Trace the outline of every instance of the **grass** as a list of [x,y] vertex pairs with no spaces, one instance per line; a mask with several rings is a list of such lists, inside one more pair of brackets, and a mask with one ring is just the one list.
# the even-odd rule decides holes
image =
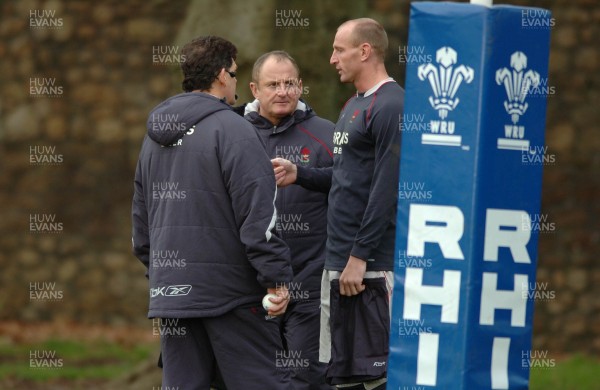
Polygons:
[[[52,339],[38,344],[20,344],[14,345],[0,344],[0,384],[11,381],[30,384],[26,388],[44,388],[32,385],[58,381],[66,385],[70,383],[104,383],[131,370],[141,362],[157,354],[157,343],[139,343],[134,346],[127,346],[117,343],[105,341],[77,341]],[[541,368],[532,367],[530,377],[530,390],[594,390],[599,389],[597,374],[600,370],[600,360],[590,357],[577,355],[557,362],[553,367]],[[31,367],[37,365],[45,365],[55,365],[55,367]],[[80,388],[91,388],[85,385]]]
[[72,380],[107,380],[117,377],[133,368],[139,363],[156,353],[157,345],[149,344],[143,344],[130,347],[126,347],[119,344],[98,341],[90,342],[63,340],[49,340],[40,344],[34,345],[0,345],[0,381],[7,378],[30,381],[44,381],[57,379]]
[[530,390],[545,390],[549,389],[556,390],[598,390],[600,386],[597,376],[600,371],[600,360],[585,356],[577,355],[562,361],[557,362],[555,367],[540,369],[542,368],[532,368],[530,375]]

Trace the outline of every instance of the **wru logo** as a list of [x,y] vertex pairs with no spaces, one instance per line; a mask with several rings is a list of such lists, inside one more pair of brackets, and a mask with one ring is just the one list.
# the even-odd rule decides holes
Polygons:
[[418,76],[421,81],[428,79],[432,88],[434,96],[430,96],[429,100],[433,108],[438,111],[439,116],[443,121],[447,116],[449,111],[454,110],[458,104],[460,100],[455,96],[462,82],[471,83],[474,78],[474,72],[472,68],[464,65],[454,66],[457,62],[457,52],[450,47],[442,47],[436,51],[436,60],[440,66],[437,67],[430,63],[420,65],[418,68]]
[[511,54],[510,63],[512,70],[505,68],[498,69],[496,73],[496,83],[500,85],[504,84],[508,100],[504,101],[504,106],[508,114],[511,115],[512,122],[516,125],[520,116],[526,112],[528,105],[525,101],[530,88],[536,88],[540,82],[540,74],[532,70],[523,71],[527,68],[527,56],[522,52],[518,51]]
[[528,104],[524,101],[532,88],[536,88],[540,83],[540,77],[539,73],[532,70],[524,71],[527,67],[527,57],[523,52],[517,51],[510,56],[510,65],[512,69],[505,68],[501,68],[496,71],[496,83],[499,85],[504,85],[506,93],[508,99],[504,101],[504,106],[507,113],[511,116],[512,124],[508,124],[504,125],[504,138],[498,138],[497,149],[529,151],[530,141],[525,138],[525,126],[517,124],[521,116],[525,114],[528,108]]

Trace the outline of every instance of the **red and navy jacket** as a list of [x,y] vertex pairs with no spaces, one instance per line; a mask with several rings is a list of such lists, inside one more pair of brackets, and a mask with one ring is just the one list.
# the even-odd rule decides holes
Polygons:
[[[276,227],[277,234],[290,246],[294,280],[290,290],[292,299],[298,300],[319,297],[321,278],[324,265],[327,234],[327,219],[328,193],[331,181],[331,174],[315,175],[317,183],[313,186],[294,185],[279,189],[276,201],[278,216]],[[330,168],[333,164],[333,151],[332,144],[334,123],[319,117],[305,102],[299,101],[297,108],[292,114],[283,118],[277,126],[258,114],[259,102],[255,101],[245,105],[244,117],[253,124],[265,145],[267,153],[271,158],[280,157],[289,160],[301,168]]]

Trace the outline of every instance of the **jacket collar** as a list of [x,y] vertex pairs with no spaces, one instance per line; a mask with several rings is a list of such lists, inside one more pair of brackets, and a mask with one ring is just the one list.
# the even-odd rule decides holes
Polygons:
[[303,101],[299,100],[295,111],[281,120],[278,125],[274,125],[268,120],[259,114],[259,109],[260,105],[259,101],[255,99],[255,100],[247,104],[246,105],[244,111],[244,117],[252,123],[256,127],[263,130],[272,129],[272,133],[279,133],[284,131],[296,124],[301,122],[315,115],[311,107]]

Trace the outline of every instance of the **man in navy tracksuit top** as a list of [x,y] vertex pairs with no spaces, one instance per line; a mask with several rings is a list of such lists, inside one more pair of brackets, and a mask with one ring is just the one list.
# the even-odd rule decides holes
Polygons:
[[[324,329],[330,326],[331,344],[327,345],[327,331],[322,329],[321,359],[331,361],[327,376],[331,383],[341,385],[345,388],[368,389],[385,389],[390,321],[389,310],[393,279],[393,264],[395,241],[395,221],[398,189],[400,142],[400,118],[403,112],[404,90],[388,76],[384,63],[385,52],[388,46],[387,36],[382,26],[374,20],[367,18],[348,21],[339,27],[334,40],[330,63],[335,66],[342,82],[353,83],[358,93],[346,103],[337,122],[334,135],[334,162],[331,191],[329,197],[327,256],[322,288],[323,309],[322,317]],[[329,309],[323,292],[331,292]]]
[[[342,109],[334,131],[334,160],[331,189],[329,195],[327,252],[321,292],[321,330],[320,361],[329,362],[327,381],[341,389],[385,389],[386,381],[390,318],[389,311],[391,294],[393,287],[393,264],[395,240],[395,221],[398,185],[400,142],[400,120],[403,110],[404,90],[385,72],[384,59],[388,43],[386,34],[382,26],[374,20],[365,18],[348,21],[339,27],[334,40],[330,63],[335,66],[342,82],[353,83],[358,91]],[[312,170],[290,164],[284,160],[276,160],[274,164],[278,185],[309,183],[327,173],[326,169]]]
[[[292,388],[296,390],[309,390],[332,389],[325,381],[326,365],[318,361],[320,316],[320,285],[325,260],[327,197],[330,185],[326,184],[321,192],[312,191],[299,186],[293,186],[279,190],[276,202],[278,212],[277,231],[290,247],[294,278],[288,288],[291,300],[281,322],[281,328],[286,350],[281,353],[280,367],[292,371]],[[300,166],[308,168],[320,168],[331,167],[333,163],[332,143],[334,123],[317,116],[307,104],[299,99],[302,92],[302,84],[296,62],[287,52],[273,51],[260,56],[255,63],[250,87],[256,100],[245,106],[245,118],[254,125],[265,145],[269,156],[284,158]],[[330,175],[324,179],[330,183]]]
[[[277,218],[274,203],[277,189],[271,163],[254,128],[230,108],[235,101],[236,79],[236,46],[221,38],[209,36],[196,39],[184,46],[182,53],[185,57],[182,67],[185,93],[171,97],[153,109],[147,121],[148,133],[144,140],[135,176],[132,212],[134,253],[146,267],[149,280],[149,318],[161,318],[160,328],[163,369],[162,386],[183,389],[208,389],[216,362],[229,389],[281,390],[289,388],[289,372],[276,368],[277,353],[283,349],[276,316],[284,313],[289,299],[285,289],[293,277],[288,246],[273,233]],[[266,292],[278,293],[268,313],[262,308],[261,301]]]

